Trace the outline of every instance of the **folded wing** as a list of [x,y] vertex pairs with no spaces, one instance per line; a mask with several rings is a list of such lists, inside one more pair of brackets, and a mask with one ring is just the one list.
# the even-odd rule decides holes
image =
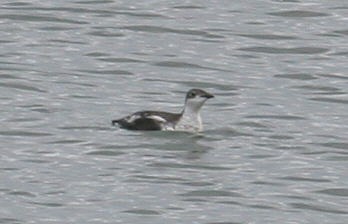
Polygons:
[[122,128],[128,129],[131,130],[162,130],[163,127],[166,122],[165,118],[162,117],[149,111],[141,111],[143,112],[138,112],[123,118],[121,119],[111,121],[113,125],[117,124]]

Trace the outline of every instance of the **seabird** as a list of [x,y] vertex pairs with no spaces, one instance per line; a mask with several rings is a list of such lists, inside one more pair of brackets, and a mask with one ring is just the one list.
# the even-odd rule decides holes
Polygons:
[[204,103],[209,99],[214,97],[213,95],[203,90],[199,89],[192,89],[187,92],[185,100],[185,104],[183,109],[181,113],[174,113],[159,111],[142,111],[136,112],[128,116],[116,120],[112,120],[112,125],[118,124],[122,128],[130,130],[161,130],[180,131],[195,132],[199,132],[203,131],[203,127],[201,118],[200,114],[200,110]]

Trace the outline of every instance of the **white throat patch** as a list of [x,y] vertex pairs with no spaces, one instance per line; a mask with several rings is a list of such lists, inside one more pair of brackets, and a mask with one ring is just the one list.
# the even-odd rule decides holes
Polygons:
[[201,98],[192,98],[194,99],[189,99],[186,101],[184,110],[182,116],[178,122],[175,126],[175,130],[189,131],[192,132],[199,132],[203,131],[203,129],[202,120],[200,114],[200,110],[206,100],[207,99]]

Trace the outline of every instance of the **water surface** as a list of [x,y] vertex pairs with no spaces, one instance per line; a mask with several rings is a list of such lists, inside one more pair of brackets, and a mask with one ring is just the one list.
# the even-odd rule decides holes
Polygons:
[[[347,135],[348,131],[347,38],[347,4],[343,1],[249,1],[238,3],[230,1],[88,1],[3,1],[0,10],[0,103],[1,121],[0,138],[1,144],[0,167],[0,223],[202,223],[207,224],[240,223],[348,223]],[[131,132],[111,127],[111,120],[142,109],[181,111],[185,93],[189,88],[203,88],[217,96],[206,103],[202,113],[206,132],[199,135],[169,132]]]

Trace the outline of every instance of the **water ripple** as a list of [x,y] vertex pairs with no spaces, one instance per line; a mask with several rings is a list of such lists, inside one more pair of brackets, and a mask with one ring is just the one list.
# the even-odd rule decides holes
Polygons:
[[322,212],[336,214],[348,214],[348,211],[331,208],[318,205],[302,203],[290,203],[290,205],[294,208],[304,210],[308,210]]
[[341,34],[347,36],[348,34],[348,30],[337,30],[332,32],[335,32],[333,33]]
[[195,36],[199,36],[209,38],[224,38],[224,36],[220,35],[212,34],[206,31],[189,29],[179,29],[167,28],[159,26],[143,25],[135,25],[131,26],[124,26],[119,28],[122,29],[134,31],[138,31],[150,33],[170,33],[188,35]]
[[63,207],[64,205],[63,203],[47,202],[31,202],[30,204],[42,206],[47,207]]
[[146,61],[136,59],[128,58],[119,58],[103,57],[98,57],[98,60],[106,62],[119,63],[143,63]]
[[317,74],[318,76],[327,78],[331,79],[344,80],[348,80],[348,76],[344,74],[334,74],[331,73],[327,74]]
[[291,74],[278,74],[274,75],[274,77],[279,78],[291,79],[298,80],[312,80],[317,79],[319,78],[311,74],[301,73],[293,73]]
[[246,118],[259,119],[269,119],[286,120],[306,120],[306,118],[304,117],[292,115],[248,115],[250,116],[246,116]]
[[7,19],[16,21],[33,22],[54,22],[58,23],[75,24],[88,24],[88,22],[81,21],[69,19],[65,19],[54,17],[48,16],[30,15],[26,15],[8,14],[1,14],[0,17],[0,19]]
[[326,86],[314,85],[303,85],[299,86],[294,86],[290,88],[299,89],[308,90],[310,91],[322,93],[324,92],[325,93],[329,92],[332,93],[340,93],[340,89],[335,87]]
[[98,31],[93,31],[85,33],[88,35],[103,37],[123,37],[124,35],[124,34],[117,32],[110,31],[104,30],[96,30]]
[[331,148],[340,149],[348,149],[348,142],[327,142],[325,143],[319,143],[318,145]]
[[[222,84],[215,82],[202,81],[198,80],[194,81],[186,80],[182,80],[164,79],[144,78],[143,81],[146,81],[150,83],[156,82],[167,83],[175,83],[183,85],[188,88],[212,88],[223,91],[221,95],[227,94],[226,95],[230,96],[238,93],[231,93],[231,91],[236,91],[240,89],[241,88],[249,88],[246,86],[239,86],[231,84]],[[177,92],[181,94],[183,93],[181,92]]]
[[96,156],[94,155],[103,156],[119,156],[125,154],[124,152],[113,151],[107,150],[99,150],[97,151],[91,151],[86,153],[86,155],[92,155]]
[[296,18],[307,17],[319,17],[330,16],[330,14],[326,13],[312,11],[298,10],[291,10],[287,11],[277,12],[267,13],[270,15],[284,17],[292,17]]
[[3,224],[20,224],[25,222],[22,220],[21,220],[14,218],[6,218],[0,217],[0,223]]
[[52,134],[48,133],[39,132],[27,131],[16,130],[13,130],[9,131],[0,131],[0,135],[5,136],[23,137],[37,137],[52,136]]
[[77,1],[73,3],[78,4],[85,4],[89,5],[89,4],[93,5],[98,4],[105,4],[114,3],[114,0],[88,0],[84,1]]
[[129,213],[139,215],[160,215],[161,213],[157,211],[153,210],[145,209],[132,209],[130,210],[126,210],[122,212],[127,213]]
[[273,40],[291,40],[298,39],[297,37],[284,35],[268,34],[236,34],[239,36],[251,38],[256,39]]
[[178,177],[171,177],[167,176],[163,177],[159,176],[141,175],[134,175],[133,177],[126,182],[130,182],[135,183],[135,182],[144,183],[152,183],[161,184],[176,183],[180,183],[186,181],[185,179]]
[[329,51],[330,50],[326,48],[312,47],[300,47],[288,48],[268,47],[246,47],[244,48],[239,48],[238,50],[250,52],[266,53],[273,54],[318,54],[325,53]]
[[218,68],[203,66],[196,64],[184,62],[172,61],[162,61],[154,63],[154,65],[162,67],[182,68],[189,68],[210,70],[219,71],[228,71],[230,70],[226,70]]
[[163,168],[189,169],[207,170],[216,171],[227,170],[231,170],[231,168],[230,167],[218,166],[203,165],[199,165],[175,163],[170,163],[166,162],[166,163],[159,162],[155,162],[149,165],[150,166],[152,167]]
[[96,74],[107,75],[134,75],[133,73],[125,70],[88,70],[78,69],[80,70],[75,70],[82,73]]
[[27,197],[32,197],[30,198],[35,197],[36,197],[36,195],[32,193],[25,191],[17,191],[16,190],[8,192],[9,195],[20,196]]
[[205,224],[242,224],[242,222],[235,222],[227,221],[224,221],[220,222],[209,222]]
[[195,191],[190,191],[186,193],[179,194],[179,196],[188,197],[242,197],[244,196],[239,193],[231,192],[230,191],[218,190],[193,190]]
[[346,99],[331,98],[325,97],[312,97],[314,98],[310,98],[310,100],[315,101],[323,102],[328,103],[333,103],[344,104],[348,104],[348,99],[344,98]]
[[64,140],[60,140],[48,142],[47,144],[53,144],[62,145],[69,144],[67,145],[79,144],[84,142],[86,141],[74,139],[66,139]]
[[287,177],[282,177],[278,179],[293,181],[298,182],[306,182],[323,183],[327,183],[332,181],[328,179],[319,178],[321,179],[317,178],[304,177],[292,176],[285,176]]
[[0,83],[0,87],[12,88],[15,89],[27,91],[31,91],[43,93],[46,92],[46,91],[39,88],[23,84],[17,83],[12,83],[6,82],[8,83]]
[[317,193],[324,194],[333,196],[344,197],[348,197],[348,189],[346,188],[331,188],[329,189],[328,189],[316,191],[314,192]]

